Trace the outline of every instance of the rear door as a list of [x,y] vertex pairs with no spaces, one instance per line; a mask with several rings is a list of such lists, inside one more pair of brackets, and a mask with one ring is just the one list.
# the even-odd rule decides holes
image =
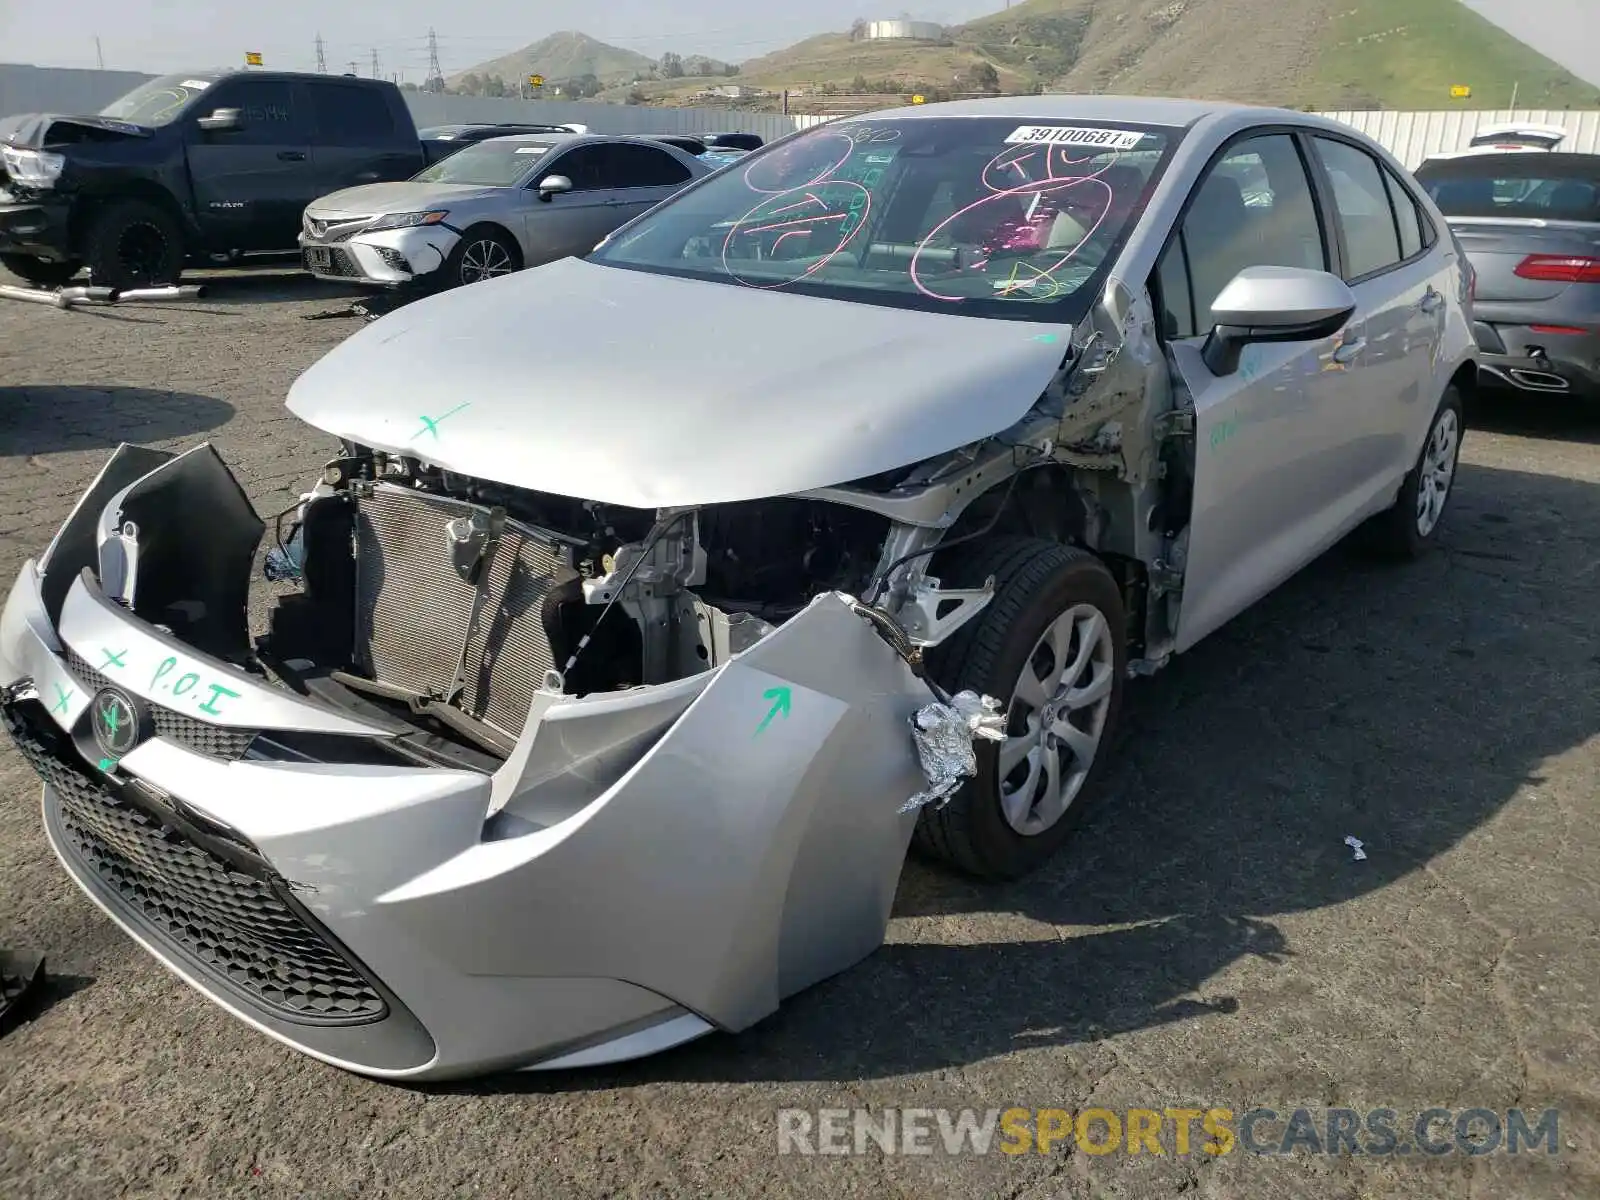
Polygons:
[[420,158],[411,141],[410,130],[398,127],[387,96],[377,88],[326,80],[306,82],[314,118],[313,157],[314,172],[308,173],[306,203],[332,192],[369,183],[406,179],[420,167]]
[[1218,377],[1205,365],[1200,351],[1213,324],[1212,302],[1239,270],[1259,264],[1328,270],[1335,258],[1300,142],[1292,129],[1272,129],[1236,138],[1220,151],[1193,192],[1159,263],[1156,280],[1169,355],[1194,406],[1196,427],[1194,496],[1177,647],[1185,650],[1326,549],[1349,526],[1353,441],[1361,436],[1359,397],[1364,358],[1358,317],[1336,338],[1313,342],[1248,346],[1236,374]]
[[196,113],[197,117],[222,109],[239,109],[240,127],[224,131],[205,131],[191,120],[185,129],[186,151],[198,217],[210,249],[254,251],[293,249],[296,245],[310,172],[310,120],[304,95],[289,80],[235,76],[216,84]]
[[1365,386],[1350,399],[1351,431],[1357,438],[1351,458],[1352,484],[1368,496],[1397,486],[1416,456],[1415,436],[1428,422],[1444,385],[1434,381],[1444,339],[1448,284],[1446,264],[1424,242],[1420,213],[1407,188],[1377,158],[1355,142],[1320,133],[1311,139],[1342,254],[1342,274],[1356,296],[1365,327]]
[[616,194],[617,213],[613,228],[634,217],[666,199],[690,181],[694,173],[669,153],[657,147],[636,143],[617,142],[608,145],[607,169]]

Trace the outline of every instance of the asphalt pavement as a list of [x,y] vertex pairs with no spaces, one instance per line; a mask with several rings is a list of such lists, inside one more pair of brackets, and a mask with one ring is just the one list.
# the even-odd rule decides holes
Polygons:
[[[1600,435],[1600,417],[1500,402],[1474,406],[1455,495],[1435,553],[1398,569],[1339,548],[1160,675],[1132,687],[1107,801],[1048,870],[1012,887],[981,886],[913,860],[904,873],[887,945],[860,966],[794,999],[762,1025],[630,1065],[574,1075],[514,1075],[454,1086],[398,1087],[344,1074],[287,1050],[228,1017],[164,971],[89,904],[56,863],[40,830],[37,781],[9,745],[0,749],[0,944],[47,951],[53,980],[34,1018],[0,1040],[0,1198],[605,1196],[1046,1197],[1595,1197],[1600,1191]],[[71,312],[0,300],[0,577],[42,548],[112,449],[123,440],[176,449],[211,439],[265,514],[289,504],[329,454],[331,440],[288,415],[281,400],[295,375],[360,325],[357,319],[302,320],[347,306],[352,296],[288,274],[219,273],[203,301]],[[1072,1136],[1043,1153],[778,1153],[780,1109],[1013,1109],[1247,1109],[1560,1110],[1556,1154],[1174,1154],[1091,1153]]]

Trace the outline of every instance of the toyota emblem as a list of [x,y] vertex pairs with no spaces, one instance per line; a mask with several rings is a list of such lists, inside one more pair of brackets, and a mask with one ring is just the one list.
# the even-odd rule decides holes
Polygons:
[[118,759],[129,753],[144,740],[150,731],[150,714],[147,706],[127,692],[115,687],[105,687],[96,693],[90,707],[92,731],[96,745],[109,758]]

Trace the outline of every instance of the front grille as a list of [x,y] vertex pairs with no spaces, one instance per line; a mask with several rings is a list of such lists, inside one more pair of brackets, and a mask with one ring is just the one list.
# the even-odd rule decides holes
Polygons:
[[[259,731],[254,729],[218,726],[152,703],[151,708],[156,734],[197,753],[226,762],[241,759]],[[83,657],[67,647],[65,658],[69,669],[91,695],[102,687],[117,686],[114,681],[92,667]]]
[[471,624],[476,590],[462,579],[452,564],[448,522],[479,510],[466,503],[380,483],[356,501],[357,584],[356,643],[358,663],[376,679],[424,696],[443,697],[452,693],[464,643],[466,650],[461,709],[513,738],[521,733],[534,693],[556,665],[547,625],[546,607],[554,586],[575,577],[569,550],[551,537],[520,523],[508,521],[498,549],[481,582],[485,595],[476,625]]
[[21,705],[6,705],[3,720],[16,746],[50,788],[49,819],[61,850],[77,873],[100,884],[96,891],[116,912],[194,968],[276,1018],[306,1025],[348,1025],[381,1020],[389,1009],[373,983],[331,943],[288,897],[288,886],[263,866],[250,870],[199,844],[180,829],[123,800],[103,782],[73,765],[70,746],[39,719],[35,725]]
[[308,236],[322,243],[337,243],[347,241],[366,226],[372,219],[369,215],[337,222],[316,220],[306,215],[303,220],[304,230]]

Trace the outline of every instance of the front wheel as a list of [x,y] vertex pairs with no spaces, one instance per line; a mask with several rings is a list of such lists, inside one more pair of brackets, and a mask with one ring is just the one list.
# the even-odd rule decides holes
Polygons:
[[1105,565],[1088,551],[1032,538],[999,538],[942,570],[953,586],[978,586],[993,575],[997,593],[986,608],[929,657],[935,676],[949,692],[969,689],[1000,698],[1008,713],[1005,741],[976,743],[978,771],[944,807],[923,809],[914,838],[918,848],[977,877],[1012,880],[1037,868],[1060,848],[1092,802],[1103,756],[1118,716],[1126,670],[1125,619],[1120,589]]
[[466,231],[442,268],[444,287],[451,288],[484,281],[512,273],[522,267],[520,250],[504,232],[489,228],[474,228]]
[[1383,557],[1402,560],[1418,557],[1433,540],[1453,489],[1464,427],[1462,399],[1453,385],[1447,389],[1429,427],[1427,438],[1411,471],[1405,476],[1395,505],[1373,519],[1367,531],[1369,547]]
[[171,215],[159,205],[140,199],[128,199],[109,204],[92,219],[85,241],[85,253],[93,285],[122,289],[177,284],[186,260],[182,229]]

